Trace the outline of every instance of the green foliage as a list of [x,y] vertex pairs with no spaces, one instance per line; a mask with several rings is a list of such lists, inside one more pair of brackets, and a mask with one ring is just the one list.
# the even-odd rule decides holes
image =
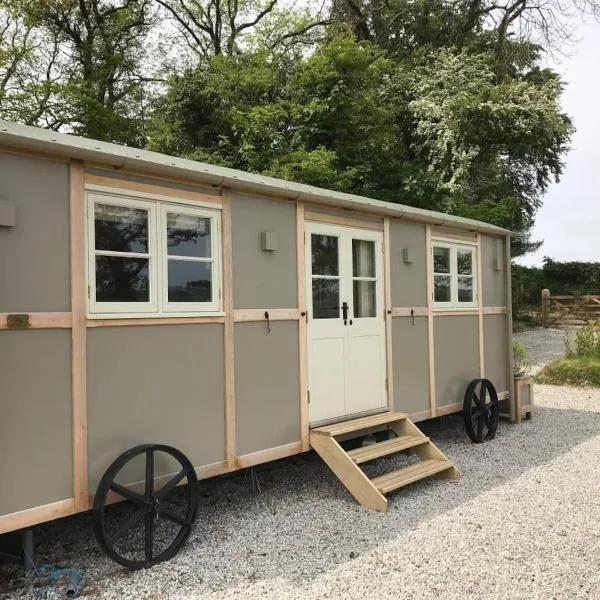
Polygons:
[[526,374],[529,366],[528,358],[528,354],[526,348],[519,342],[515,341],[513,344],[513,373],[515,377],[521,377]]
[[594,356],[600,359],[600,322],[590,322],[576,331],[575,338],[575,355],[580,357],[587,356]]
[[534,36],[535,23],[555,23],[544,8],[526,2],[504,5],[488,1],[457,3],[446,0],[338,0],[314,10],[309,2],[302,8],[275,0],[242,0],[233,3],[171,0],[0,0],[0,117],[67,130],[90,137],[150,148],[161,152],[415,206],[483,220],[518,232],[511,247],[515,256],[537,246],[528,236],[545,190],[562,174],[564,155],[574,128],[560,107],[561,81],[556,73],[542,67],[544,51],[534,40],[551,38]]
[[593,356],[575,356],[553,361],[544,367],[537,375],[535,379],[537,383],[556,385],[591,386],[600,387],[600,358]]
[[552,294],[556,295],[577,294],[600,294],[600,262],[559,262],[546,257],[541,268],[524,266],[513,264],[512,269],[512,289],[513,311],[515,315],[530,311],[532,307],[539,307],[541,303],[541,293],[543,289],[550,289]]

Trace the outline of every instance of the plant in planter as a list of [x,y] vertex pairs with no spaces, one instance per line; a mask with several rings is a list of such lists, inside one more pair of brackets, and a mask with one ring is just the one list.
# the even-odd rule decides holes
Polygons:
[[534,404],[533,397],[533,378],[529,373],[530,364],[528,360],[528,353],[524,346],[518,342],[514,342],[513,347],[514,400],[510,416],[512,423],[520,423],[524,415],[527,420],[531,418]]

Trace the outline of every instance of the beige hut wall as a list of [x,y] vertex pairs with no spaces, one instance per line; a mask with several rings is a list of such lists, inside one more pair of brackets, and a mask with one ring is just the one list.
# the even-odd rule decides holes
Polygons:
[[[184,324],[169,325],[91,328],[87,335],[87,389],[89,480],[90,492],[95,491],[101,476],[115,458],[135,445],[146,443],[171,445],[182,451],[196,468],[225,460],[223,324]],[[157,476],[169,474],[169,465],[164,465],[164,473],[157,464]],[[122,484],[136,483],[133,479]]]
[[[239,457],[295,443],[301,439],[300,413],[298,320],[277,320],[277,313],[289,311],[293,314],[298,305],[296,223],[296,203],[251,196],[233,194],[231,204],[232,220],[233,292],[234,309],[237,314],[253,314],[255,321],[236,323],[234,331],[235,365],[235,411],[236,452]],[[260,237],[265,233],[274,234],[275,250],[263,250]],[[268,322],[263,314],[268,311],[273,319]]]
[[428,225],[392,219],[389,226],[389,241],[390,285],[392,305],[392,343],[393,409],[406,412],[418,420],[460,409],[467,383],[483,375],[493,382],[499,393],[506,393],[510,388],[507,375],[508,338],[506,297],[505,239],[496,236],[430,229],[434,234],[447,235],[459,242],[462,235],[471,242],[479,241],[481,289],[481,308],[462,311],[436,311],[428,297]]
[[[0,327],[0,481],[0,515],[7,514],[73,497],[72,464],[71,385],[71,338],[69,329],[4,330]],[[41,159],[0,153],[0,202],[11,203],[15,212],[15,225],[8,227],[0,226],[0,314],[15,313],[34,313],[38,320],[56,319],[63,326],[67,325],[70,307],[69,255],[69,178],[68,165]]]

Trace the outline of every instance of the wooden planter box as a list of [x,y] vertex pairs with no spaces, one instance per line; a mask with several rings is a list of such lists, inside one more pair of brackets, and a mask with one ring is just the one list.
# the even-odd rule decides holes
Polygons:
[[529,376],[514,377],[514,397],[501,401],[500,406],[500,415],[509,419],[512,424],[520,424],[524,417],[527,420],[531,419],[534,408],[533,377]]

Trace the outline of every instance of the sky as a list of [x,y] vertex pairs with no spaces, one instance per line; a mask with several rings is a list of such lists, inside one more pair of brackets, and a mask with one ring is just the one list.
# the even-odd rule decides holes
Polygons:
[[552,185],[544,198],[542,207],[538,213],[533,231],[532,239],[545,241],[538,251],[520,258],[517,262],[530,266],[540,266],[545,255],[560,261],[600,261],[600,77],[600,22],[577,25],[576,40],[568,56],[562,57],[552,67],[562,75],[567,84],[562,100],[563,108],[571,117],[577,130],[572,139],[571,147],[560,183]]

